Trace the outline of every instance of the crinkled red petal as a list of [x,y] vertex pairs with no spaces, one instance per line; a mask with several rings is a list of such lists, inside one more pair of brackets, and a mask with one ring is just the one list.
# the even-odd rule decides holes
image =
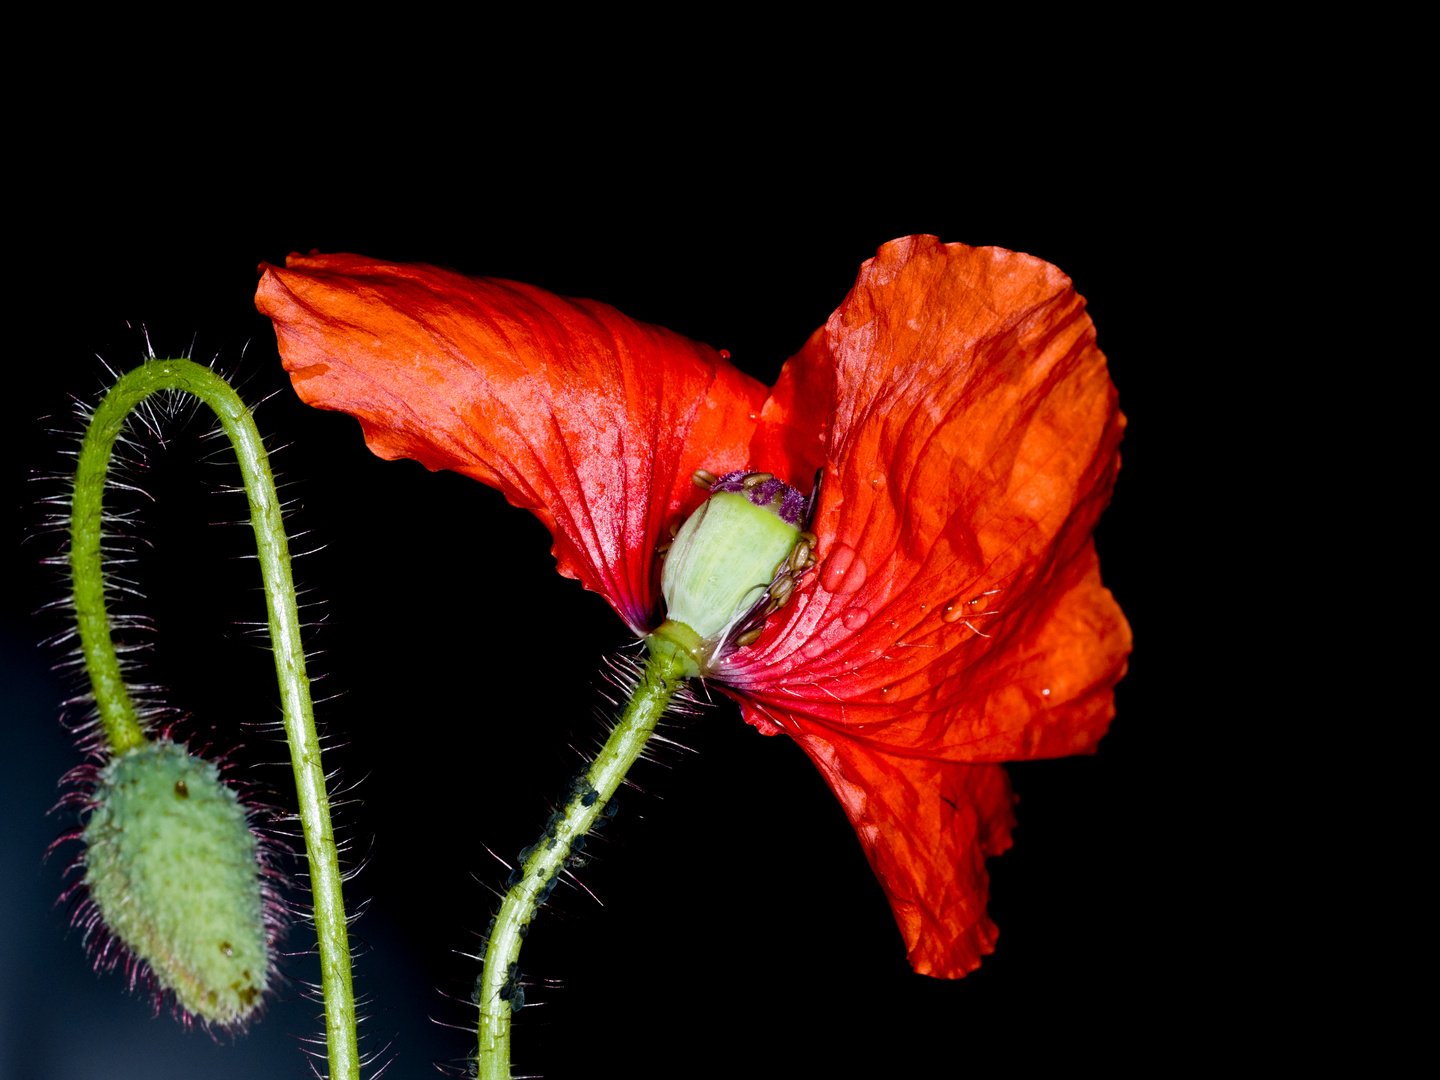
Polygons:
[[[1101,580],[1090,534],[1114,487],[1123,417],[1083,301],[1058,269],[1027,255],[913,237],[887,244],[865,265],[845,302],[788,366],[764,408],[753,446],[793,469],[809,466],[822,444],[826,474],[816,524],[820,562],[792,604],[753,646],[731,656],[721,677],[747,701],[747,718],[766,731],[816,725],[906,757],[982,763],[1092,751],[1113,715],[1113,687],[1123,674],[1131,642],[1128,624]],[[751,466],[771,469],[757,452]]]
[[824,338],[825,327],[821,327],[783,367],[779,379],[763,406],[751,445],[751,463],[759,471],[768,471],[800,490],[810,492],[816,471],[827,463],[828,430],[833,419],[835,405],[834,366]]
[[978,967],[982,956],[992,952],[999,931],[987,915],[988,883],[985,858],[1002,853],[1011,845],[1015,801],[1005,769],[997,765],[975,765],[895,756],[850,738],[836,738],[827,729],[807,727],[795,736],[839,799],[890,902],[913,967],[918,973],[944,978],[958,978]]
[[470,278],[435,266],[389,263],[353,255],[290,255],[285,269],[263,265],[256,307],[273,320],[282,358],[303,401],[320,408],[342,411],[359,418],[368,445],[381,458],[413,458],[433,470],[454,469],[500,489],[512,504],[530,510],[551,530],[559,572],[602,594],[638,634],[650,625],[659,593],[654,549],[665,528],[695,507],[703,496],[688,479],[697,467],[719,472],[743,467],[765,389],[703,344],[634,320],[597,301],[564,299],[534,287],[503,280]]

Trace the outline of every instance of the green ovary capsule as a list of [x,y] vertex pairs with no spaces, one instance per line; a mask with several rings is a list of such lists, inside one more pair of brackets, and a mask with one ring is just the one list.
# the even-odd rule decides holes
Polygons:
[[212,1025],[228,1027],[243,1023],[260,1004],[270,979],[271,943],[265,919],[257,842],[238,797],[221,780],[216,766],[188,753],[184,747],[162,740],[122,754],[104,768],[95,797],[96,806],[84,829],[86,885],[109,930],[152,969],[161,987],[173,991],[180,1006]]
[[647,639],[651,651],[661,650],[683,658],[687,676],[706,676],[725,652],[748,642],[742,633],[752,621],[755,635],[768,612],[787,602],[795,582],[778,580],[800,538],[809,503],[798,491],[768,473],[734,472],[709,482],[710,498],[680,527],[667,553],[661,585],[668,618]]

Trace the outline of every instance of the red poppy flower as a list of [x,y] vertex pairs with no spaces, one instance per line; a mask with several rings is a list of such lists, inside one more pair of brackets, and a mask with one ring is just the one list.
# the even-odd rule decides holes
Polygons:
[[256,303],[274,322],[283,361],[305,402],[357,416],[374,453],[465,473],[497,488],[551,529],[559,571],[604,596],[637,634],[659,622],[657,543],[706,497],[690,481],[693,471],[763,470],[808,491],[817,468],[826,470],[814,521],[818,567],[755,642],[726,656],[714,677],[760,731],[796,738],[839,798],[890,901],[916,971],[959,978],[994,947],[984,860],[1010,847],[1014,799],[1002,761],[1093,752],[1114,713],[1113,687],[1125,672],[1131,632],[1101,578],[1091,533],[1112,492],[1124,419],[1082,299],[1059,269],[1022,253],[949,244],[922,235],[888,243],[864,266],[846,300],[788,363],[770,392],[710,347],[633,320],[601,302],[565,299],[527,285],[345,255],[290,256],[285,269],[265,265]]

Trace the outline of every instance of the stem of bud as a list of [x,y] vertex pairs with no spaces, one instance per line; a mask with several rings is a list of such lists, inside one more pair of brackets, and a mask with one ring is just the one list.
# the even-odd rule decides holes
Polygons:
[[359,1057],[342,882],[306,668],[286,535],[267,454],[249,409],[224,379],[200,364],[183,360],[150,360],[121,378],[96,410],[82,442],[72,504],[70,558],[73,594],[82,649],[108,745],[115,755],[144,745],[147,739],[127,690],[111,637],[101,560],[103,488],[113,447],[131,411],[150,395],[163,389],[193,394],[213,410],[236,451],[249,501],[269,613],[269,628],[297,791],[299,814],[306,843],[324,991],[330,1076],[336,1080],[359,1080]]

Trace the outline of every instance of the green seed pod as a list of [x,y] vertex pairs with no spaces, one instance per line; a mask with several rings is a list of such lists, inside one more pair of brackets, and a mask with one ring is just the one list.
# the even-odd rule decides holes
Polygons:
[[150,967],[160,987],[173,992],[179,1005],[208,1024],[227,1028],[243,1024],[259,1005],[270,981],[273,946],[257,840],[249,828],[246,811],[234,791],[224,784],[215,765],[189,754],[184,747],[162,739],[115,757],[100,773],[92,814],[84,827],[86,887],[108,930]]
[[733,472],[717,479],[705,473],[710,498],[680,527],[665,555],[661,586],[668,619],[648,637],[649,647],[681,656],[689,676],[706,676],[725,651],[753,642],[768,612],[788,601],[794,590],[794,577],[783,572],[801,537],[808,511],[808,501],[800,492],[768,473]]

